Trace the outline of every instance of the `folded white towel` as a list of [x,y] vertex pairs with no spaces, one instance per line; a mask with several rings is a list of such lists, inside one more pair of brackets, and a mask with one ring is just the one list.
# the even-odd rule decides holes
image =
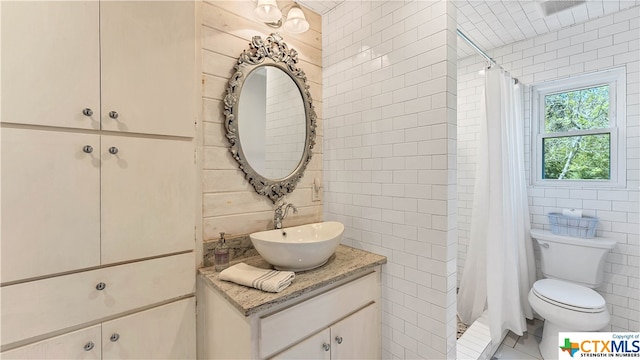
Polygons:
[[280,271],[257,268],[243,263],[239,263],[222,271],[219,275],[220,280],[229,281],[246,286],[253,287],[257,289],[269,292],[280,292],[289,286],[293,280],[295,276],[294,272],[288,271]]

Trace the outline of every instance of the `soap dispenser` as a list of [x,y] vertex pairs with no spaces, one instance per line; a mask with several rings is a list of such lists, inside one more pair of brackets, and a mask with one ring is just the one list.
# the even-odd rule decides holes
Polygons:
[[219,272],[225,269],[229,266],[229,249],[226,243],[226,239],[224,237],[225,232],[220,232],[220,239],[218,244],[214,250],[214,263],[215,271]]

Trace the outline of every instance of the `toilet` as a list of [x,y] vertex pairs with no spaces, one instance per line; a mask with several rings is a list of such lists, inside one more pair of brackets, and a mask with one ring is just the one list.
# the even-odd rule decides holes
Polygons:
[[617,243],[611,239],[601,238],[587,239],[555,235],[548,231],[533,229],[530,234],[540,245],[541,270],[545,278],[535,282],[527,297],[533,310],[545,319],[542,338],[539,348],[543,359],[557,359],[559,345],[558,332],[578,332],[599,331],[609,324],[610,318],[604,298],[592,289],[598,287],[603,281],[605,256]]

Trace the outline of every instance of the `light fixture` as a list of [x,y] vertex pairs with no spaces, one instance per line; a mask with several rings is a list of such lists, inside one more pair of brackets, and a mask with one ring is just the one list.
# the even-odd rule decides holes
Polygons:
[[265,22],[271,23],[276,22],[280,20],[282,16],[282,14],[275,0],[258,0],[257,5],[254,12],[259,19]]
[[288,11],[287,19],[284,24],[284,30],[290,33],[297,34],[305,32],[309,29],[309,24],[307,21],[301,8],[296,4]]
[[256,8],[254,11],[257,17],[267,25],[273,28],[278,28],[283,27],[288,33],[297,34],[305,32],[309,29],[309,24],[301,8],[298,4],[294,3],[290,7],[285,20],[280,10],[277,5],[276,0],[258,0]]

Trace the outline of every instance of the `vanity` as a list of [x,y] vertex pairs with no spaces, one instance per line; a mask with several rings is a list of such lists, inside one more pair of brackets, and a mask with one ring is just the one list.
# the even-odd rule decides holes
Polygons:
[[[386,257],[346,246],[341,244],[325,265],[312,270],[298,273],[290,286],[280,293],[270,293],[220,280],[212,267],[200,268],[198,278],[198,358],[212,359],[378,359],[381,355],[381,309],[380,305],[381,265],[386,263]],[[250,265],[262,268],[271,268],[259,255],[241,260]]]

